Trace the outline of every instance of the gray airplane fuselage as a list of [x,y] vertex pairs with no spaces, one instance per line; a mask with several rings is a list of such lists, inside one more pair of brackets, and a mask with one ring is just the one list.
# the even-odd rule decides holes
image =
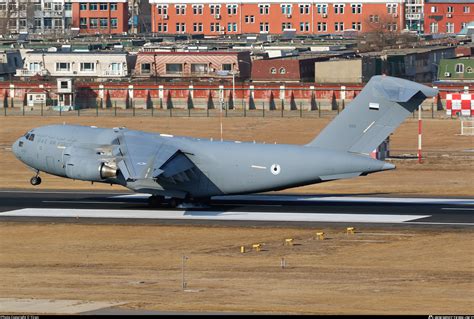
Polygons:
[[[134,191],[176,198],[207,198],[214,195],[251,193],[275,190],[358,176],[394,168],[394,165],[373,159],[368,155],[375,149],[428,97],[436,96],[437,90],[411,81],[385,76],[374,76],[352,102],[311,141],[305,145],[266,144],[231,141],[216,141],[187,137],[177,137],[165,134],[149,133],[121,128],[103,128],[69,125],[55,125],[35,128],[13,143],[13,152],[23,162],[35,170],[73,179],[122,185]],[[34,186],[39,184],[37,175],[30,181]]]
[[33,142],[21,136],[13,145],[13,153],[27,165],[37,170],[59,176],[85,180],[89,180],[86,174],[74,176],[67,173],[68,161],[71,156],[67,154],[74,149],[78,150],[73,156],[81,156],[86,163],[82,169],[89,167],[98,172],[101,161],[111,156],[104,154],[97,154],[104,145],[111,145],[119,134],[131,134],[145,136],[149,147],[150,142],[157,145],[170,144],[177,145],[195,165],[202,174],[187,182],[174,184],[167,181],[156,181],[152,179],[133,181],[128,181],[120,177],[106,178],[98,178],[93,181],[122,185],[135,191],[179,197],[184,197],[188,194],[195,198],[226,194],[235,194],[259,192],[312,184],[329,180],[359,176],[359,175],[393,168],[393,165],[359,154],[328,150],[298,145],[263,144],[258,143],[219,141],[150,133],[128,130],[123,128],[107,129],[93,127],[64,125],[55,125],[37,128],[30,132],[34,135]]

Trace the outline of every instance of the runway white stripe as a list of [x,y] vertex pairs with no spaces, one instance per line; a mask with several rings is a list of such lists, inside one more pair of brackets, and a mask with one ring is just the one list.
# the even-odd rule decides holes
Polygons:
[[106,210],[84,209],[60,209],[38,208],[27,208],[16,210],[0,213],[0,217],[41,217],[64,218],[96,218],[113,219],[117,218],[124,219],[160,219],[195,220],[216,220],[239,221],[280,221],[303,222],[320,222],[387,223],[401,223],[422,218],[430,217],[430,215],[395,215],[373,214],[328,214],[296,213],[258,212],[226,211],[202,211],[168,210],[153,211],[147,210]]
[[[212,199],[227,201],[241,201],[245,200],[258,201],[269,201],[302,202],[346,202],[369,203],[397,203],[420,204],[435,204],[468,205],[474,205],[474,199],[450,198],[413,198],[379,197],[334,196],[310,196],[298,195],[244,195],[222,196],[216,196]],[[112,198],[141,198],[146,199],[151,195],[138,193],[136,194],[120,195],[109,197]]]

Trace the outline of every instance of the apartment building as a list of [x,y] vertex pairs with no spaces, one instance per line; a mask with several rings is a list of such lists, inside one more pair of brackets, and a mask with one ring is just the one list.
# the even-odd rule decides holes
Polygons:
[[78,29],[79,33],[92,34],[123,34],[128,32],[128,5],[127,0],[71,0],[72,4],[72,26]]
[[415,31],[418,33],[423,33],[424,29],[424,0],[405,0],[405,28],[411,31]]
[[34,51],[29,51],[24,54],[24,61],[23,68],[17,69],[16,76],[27,78],[29,77],[40,76],[82,78],[113,79],[128,77],[129,73],[128,53],[124,52],[92,52]]
[[40,33],[63,32],[70,29],[72,20],[72,8],[70,0],[0,0],[0,27],[3,33],[33,32]]
[[426,34],[454,34],[458,33],[470,22],[474,20],[474,0],[425,0],[424,11],[424,30]]
[[399,31],[404,28],[404,0],[390,0],[386,1],[374,0],[344,1],[334,0],[317,1],[285,0],[274,0],[259,2],[255,0],[241,0],[237,2],[223,2],[219,0],[207,0],[203,1],[189,0],[184,0],[174,3],[167,0],[149,0],[152,7],[152,32],[162,34],[193,34],[216,35],[249,34],[282,34],[286,31],[293,31],[297,34],[338,34],[350,29],[360,32],[382,32],[381,26],[388,31]]

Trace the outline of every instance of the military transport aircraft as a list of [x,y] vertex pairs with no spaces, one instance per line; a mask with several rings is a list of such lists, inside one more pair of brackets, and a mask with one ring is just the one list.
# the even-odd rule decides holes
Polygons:
[[152,206],[166,202],[173,207],[182,202],[207,202],[211,196],[263,192],[365,175],[376,172],[394,169],[394,165],[371,158],[369,154],[399,126],[403,120],[427,98],[437,95],[437,90],[414,82],[387,76],[374,76],[355,99],[315,138],[306,145],[260,144],[252,142],[222,141],[144,132],[119,128],[104,128],[70,125],[52,125],[32,129],[14,143],[12,149],[17,158],[34,170],[36,174],[31,179],[31,185],[41,184],[40,172],[79,180],[118,184],[137,192],[151,194],[149,201]]

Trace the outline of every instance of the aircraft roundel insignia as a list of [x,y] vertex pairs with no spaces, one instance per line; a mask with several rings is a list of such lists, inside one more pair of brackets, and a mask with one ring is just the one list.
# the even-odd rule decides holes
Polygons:
[[273,164],[270,169],[272,174],[274,175],[278,175],[280,173],[281,169],[280,165],[276,164]]

